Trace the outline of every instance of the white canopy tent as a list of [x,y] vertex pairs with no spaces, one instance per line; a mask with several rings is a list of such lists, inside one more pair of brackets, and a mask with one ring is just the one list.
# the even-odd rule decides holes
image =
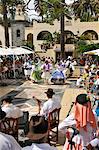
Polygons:
[[8,56],[6,55],[20,55],[25,54],[23,55],[30,54],[34,53],[34,52],[21,47],[15,47],[13,48],[0,48],[0,55],[4,56],[4,55]]
[[0,55],[3,56],[13,55],[13,65],[14,77],[15,79],[15,56],[20,55],[22,55],[33,54],[34,52],[22,47],[14,47],[10,48],[0,48]]
[[99,49],[95,49],[97,50],[87,51],[89,52],[84,52],[84,54],[94,55],[98,55],[99,57]]

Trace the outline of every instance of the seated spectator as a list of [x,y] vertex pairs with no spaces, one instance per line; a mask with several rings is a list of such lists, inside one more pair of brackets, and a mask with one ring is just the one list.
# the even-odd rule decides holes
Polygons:
[[59,98],[58,100],[57,97],[54,97],[54,93],[55,94],[53,90],[53,89],[50,88],[46,91],[48,92],[45,92],[47,96],[48,100],[44,103],[42,109],[41,107],[41,111],[40,114],[45,116],[46,118],[48,115],[50,111],[51,113],[54,109],[62,107],[61,106]]
[[[97,126],[97,121],[93,112],[91,108],[91,104],[90,100],[87,96],[87,94],[79,94],[76,98],[75,106],[75,110],[74,113],[69,116],[62,121],[59,125],[59,130],[66,134],[67,128],[69,127],[73,127],[77,130],[79,134],[73,137],[73,139],[72,139],[75,144],[76,148],[77,146],[76,150],[83,150],[84,147],[88,145],[90,141],[94,138],[94,134],[96,130]],[[64,150],[69,150],[70,146],[69,146],[71,143],[70,144],[66,138],[66,142],[64,146]],[[74,148],[73,150],[75,150]]]
[[79,87],[83,87],[84,86],[82,77],[81,76],[79,77],[78,78],[76,82],[76,86]]
[[39,118],[38,122],[35,122],[34,124],[34,117],[35,116],[31,117],[29,125],[29,130],[27,134],[27,137],[32,141],[32,145],[30,146],[23,147],[22,150],[57,150],[57,148],[55,147],[50,146],[46,141],[47,141],[47,136],[48,126],[48,122],[42,117]]
[[6,111],[6,117],[11,118],[18,118],[22,116],[23,114],[23,113],[19,108],[12,104],[12,100],[11,97],[7,97],[3,99],[2,102],[2,109],[5,113]]
[[[21,150],[21,147],[20,146],[15,139],[11,136],[4,133],[0,132],[0,150]],[[0,106],[0,122],[6,117],[6,113],[3,111],[2,110]]]

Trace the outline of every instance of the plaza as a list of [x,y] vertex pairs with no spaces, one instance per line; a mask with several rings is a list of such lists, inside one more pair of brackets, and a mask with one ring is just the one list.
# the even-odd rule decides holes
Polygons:
[[[99,4],[98,0],[92,1],[75,1],[71,4],[67,4],[65,0],[47,1],[27,0],[26,5],[24,1],[17,0],[9,2],[2,0],[1,2],[2,14],[0,22],[0,96],[0,137],[1,137],[4,132],[4,137],[11,135],[18,142],[14,145],[19,147],[19,150],[26,148],[27,149],[33,149],[46,150],[46,143],[50,149],[65,150],[89,150],[95,148],[95,150],[99,147],[99,14],[97,5]],[[35,9],[39,15],[37,19],[30,20],[29,16],[29,11]],[[50,129],[56,129],[56,139],[53,141],[52,137],[55,133]],[[98,142],[95,146],[93,140],[97,140]],[[36,132],[33,130],[37,125]],[[0,144],[2,142],[2,138],[0,138]],[[43,143],[45,148],[41,148]],[[31,2],[33,6],[31,9]],[[36,140],[35,135],[38,136]],[[12,123],[14,120],[15,124]],[[12,143],[11,142],[13,148],[13,141]],[[8,143],[10,142],[8,138]],[[16,150],[12,148],[11,150]],[[52,140],[52,143],[49,141]],[[3,147],[2,144],[0,146]]]
[[[13,99],[13,101],[14,105],[18,106],[22,111],[27,111],[29,112],[29,116],[30,118],[33,114],[37,114],[38,112],[38,106],[36,102],[34,101],[32,97],[35,96],[42,101],[42,105],[46,100],[46,96],[44,92],[49,88],[52,88],[54,91],[56,96],[60,99],[61,105],[60,118],[60,122],[66,117],[68,113],[71,106],[72,102],[74,102],[77,95],[83,93],[87,92],[83,89],[82,88],[80,89],[75,86],[75,83],[77,78],[68,78],[68,79],[65,84],[66,85],[53,85],[35,84],[30,81],[25,81],[20,79],[14,80],[16,79],[8,80],[7,79],[8,86],[1,86],[0,89],[0,100],[7,96],[11,96]],[[59,138],[57,146],[58,150],[62,150],[63,149],[64,139],[64,135],[63,135],[59,133]],[[21,138],[22,142],[24,139]],[[72,111],[70,112],[73,112],[73,108]]]

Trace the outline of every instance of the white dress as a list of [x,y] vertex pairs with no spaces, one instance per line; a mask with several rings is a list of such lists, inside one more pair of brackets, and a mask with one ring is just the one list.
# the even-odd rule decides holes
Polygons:
[[25,76],[30,76],[31,74],[32,66],[29,62],[25,62],[24,65],[24,72]]

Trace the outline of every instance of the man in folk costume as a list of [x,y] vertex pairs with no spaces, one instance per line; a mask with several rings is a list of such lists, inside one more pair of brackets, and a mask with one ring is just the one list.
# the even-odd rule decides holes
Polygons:
[[39,117],[39,119],[36,115],[34,119],[34,116],[32,116],[29,123],[29,127],[27,133],[27,135],[26,135],[30,140],[32,142],[31,146],[27,146],[22,148],[22,150],[57,150],[57,148],[53,146],[51,146],[47,143],[48,129],[48,121],[43,118],[45,117]]
[[40,76],[44,79],[44,83],[48,84],[48,81],[50,77],[51,69],[52,71],[52,66],[50,62],[49,63],[47,59],[45,62],[45,64],[43,64],[41,68],[42,68],[43,72],[42,76]]
[[[66,138],[67,136],[66,140],[63,150],[84,150],[85,148],[88,144],[94,137],[94,133],[95,133],[97,127],[96,122],[97,119],[96,119],[94,114],[91,108],[91,104],[90,100],[87,96],[87,94],[81,94],[76,97],[75,108],[74,114],[72,114],[63,120],[59,125],[59,130],[64,132],[65,134],[66,132]],[[73,133],[76,129],[76,135]],[[68,127],[71,128],[71,132],[70,129],[68,129]],[[78,131],[78,135],[77,133]],[[71,135],[72,133],[72,137]]]

